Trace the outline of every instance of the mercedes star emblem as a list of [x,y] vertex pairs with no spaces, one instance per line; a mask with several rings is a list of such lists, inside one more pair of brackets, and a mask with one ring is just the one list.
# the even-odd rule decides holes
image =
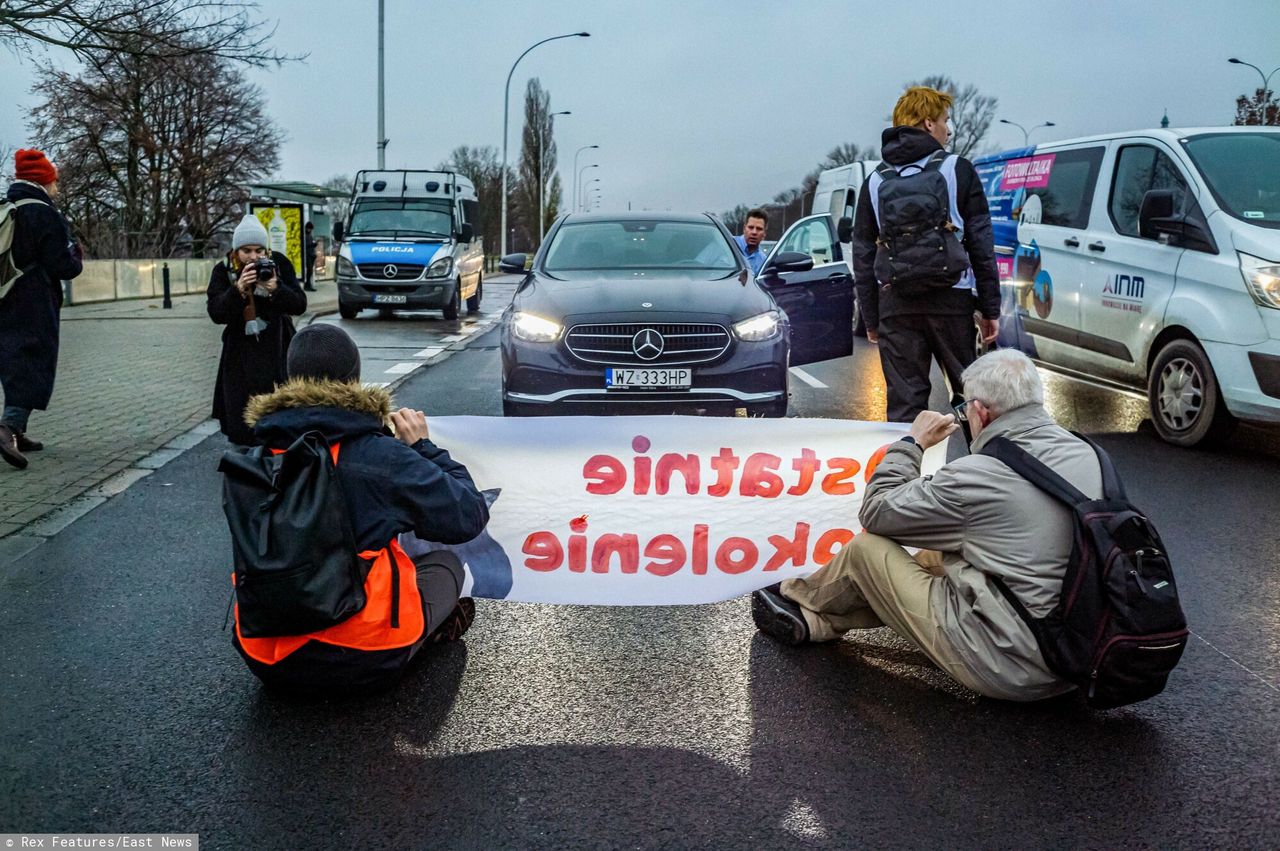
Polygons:
[[650,328],[645,328],[634,336],[632,342],[633,351],[641,360],[652,361],[659,357],[664,352],[665,342],[661,334]]
[[397,265],[389,264],[384,266],[383,273],[385,278],[391,279],[395,278],[398,272]]

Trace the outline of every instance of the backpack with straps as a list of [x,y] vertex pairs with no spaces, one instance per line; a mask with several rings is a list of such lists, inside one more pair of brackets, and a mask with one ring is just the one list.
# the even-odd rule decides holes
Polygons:
[[955,286],[970,263],[951,218],[951,208],[947,180],[941,169],[949,154],[939,149],[923,166],[907,165],[901,171],[883,160],[875,170],[882,180],[877,190],[879,234],[874,264],[875,277],[882,287],[891,287],[900,295],[912,297]]
[[366,601],[364,586],[365,572],[356,546],[346,502],[335,470],[339,446],[330,447],[322,434],[314,430],[299,437],[283,453],[261,447],[225,453],[218,469],[224,476],[223,505],[234,547],[235,587],[240,633],[248,638],[303,635],[339,624],[364,608]]
[[17,226],[17,208],[33,204],[45,204],[41,200],[33,198],[26,198],[15,201],[0,201],[0,300],[5,297],[25,271],[17,266],[12,259],[12,248]]
[[1043,618],[1034,618],[1001,578],[992,577],[1001,593],[1029,626],[1050,670],[1084,690],[1089,706],[1103,710],[1143,700],[1162,692],[1190,637],[1167,552],[1151,521],[1130,503],[1108,454],[1089,438],[1076,434],[1096,451],[1102,473],[1103,497],[1091,500],[1053,470],[1007,438],[997,437],[984,446],[980,454],[992,456],[1047,494],[1071,508],[1074,527],[1074,542],[1057,605]]

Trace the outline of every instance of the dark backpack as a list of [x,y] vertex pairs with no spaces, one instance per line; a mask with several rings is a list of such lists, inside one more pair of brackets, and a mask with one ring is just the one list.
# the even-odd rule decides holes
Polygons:
[[1162,692],[1190,637],[1167,552],[1153,524],[1128,501],[1116,470],[1104,450],[1088,438],[1076,434],[1096,451],[1102,472],[1103,498],[1092,501],[1049,467],[1006,438],[995,437],[980,452],[995,457],[1044,492],[1072,508],[1075,540],[1057,605],[1045,618],[1033,618],[1003,580],[993,577],[998,588],[1032,630],[1049,669],[1084,690],[1089,706],[1103,710],[1147,699]]
[[246,637],[299,636],[339,624],[365,607],[364,569],[356,548],[347,506],[337,475],[333,450],[321,433],[313,431],[300,436],[286,451],[276,454],[263,447],[225,453],[218,468],[224,475],[223,506],[233,540],[236,601],[240,633]]
[[953,287],[969,266],[969,260],[951,219],[950,201],[946,178],[940,169],[949,154],[940,149],[922,166],[908,165],[900,172],[887,162],[881,162],[877,169],[882,181],[877,189],[879,234],[874,264],[875,276],[881,286],[892,287],[900,296],[915,297],[933,290]]

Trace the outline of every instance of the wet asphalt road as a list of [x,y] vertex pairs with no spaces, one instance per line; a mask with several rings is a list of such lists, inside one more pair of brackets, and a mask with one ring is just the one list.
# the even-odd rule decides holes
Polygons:
[[[480,602],[477,623],[462,642],[423,659],[398,689],[378,696],[334,701],[288,701],[262,692],[219,630],[228,600],[229,542],[221,520],[216,463],[223,446],[216,436],[96,510],[17,563],[0,565],[0,831],[197,831],[205,848],[425,848],[1276,847],[1280,838],[1280,556],[1280,451],[1274,434],[1248,432],[1226,451],[1185,451],[1161,444],[1141,421],[1143,403],[1060,379],[1049,379],[1050,406],[1068,425],[1097,433],[1173,553],[1193,639],[1165,694],[1138,706],[1092,714],[1071,698],[1026,707],[984,700],[956,686],[887,630],[858,634],[834,645],[787,650],[754,633],[745,599],[702,607],[616,609]],[[443,363],[416,374],[398,393],[399,401],[438,414],[498,414],[496,336],[491,333]],[[808,368],[828,389],[795,382],[794,413],[878,419],[884,399],[873,351],[863,343],[854,358]]]

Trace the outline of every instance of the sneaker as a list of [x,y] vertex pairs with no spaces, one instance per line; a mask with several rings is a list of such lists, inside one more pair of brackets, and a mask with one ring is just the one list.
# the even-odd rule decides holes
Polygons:
[[809,630],[800,606],[784,597],[780,590],[780,582],[752,594],[752,617],[758,629],[785,644],[795,646],[801,645],[809,641]]
[[455,641],[463,636],[475,619],[475,604],[473,599],[464,597],[459,599],[457,604],[451,613],[428,638],[433,643],[442,643]]
[[40,451],[44,449],[43,443],[37,440],[30,438],[23,432],[15,432],[16,444],[20,452],[24,453]]
[[13,428],[5,424],[0,424],[0,456],[5,462],[18,469],[25,469],[28,465],[28,460],[18,448],[16,433]]

